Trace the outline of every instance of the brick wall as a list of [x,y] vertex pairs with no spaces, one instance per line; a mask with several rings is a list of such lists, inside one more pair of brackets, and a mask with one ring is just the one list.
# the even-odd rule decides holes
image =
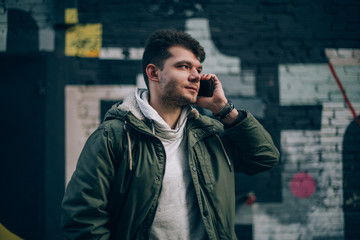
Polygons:
[[[216,73],[223,83],[226,94],[237,106],[248,109],[260,120],[271,134],[282,155],[280,167],[254,177],[236,176],[238,196],[242,196],[252,191],[257,197],[257,203],[250,206],[243,204],[243,198],[239,197],[236,219],[239,239],[359,239],[360,235],[354,222],[360,221],[360,188],[356,174],[360,169],[358,126],[348,103],[350,101],[356,116],[360,111],[360,16],[360,2],[355,0],[333,1],[288,0],[222,1],[213,0],[169,1],[150,1],[146,0],[124,1],[46,1],[29,0],[0,2],[0,56],[43,54],[48,60],[46,84],[40,84],[40,89],[46,91],[46,119],[52,123],[46,126],[45,140],[50,141],[61,136],[57,144],[47,144],[47,152],[64,152],[53,158],[51,153],[46,153],[45,181],[58,187],[54,189],[49,187],[45,188],[46,211],[59,216],[58,204],[61,200],[61,194],[65,183],[73,170],[77,155],[87,137],[101,120],[103,110],[99,108],[101,100],[120,100],[136,86],[144,86],[141,74],[141,56],[147,35],[156,29],[169,27],[181,29],[190,33],[200,41],[207,53],[203,71]],[[59,218],[44,225],[46,239],[60,239],[57,226]],[[332,64],[348,98],[346,102],[327,62]],[[60,172],[63,178],[52,176],[53,172]],[[55,114],[52,110],[55,104],[59,110]],[[57,167],[66,162],[66,169]],[[53,129],[54,124],[65,128]],[[7,94],[17,94],[15,89]],[[29,231],[20,229],[19,233]],[[51,217],[45,214],[45,220]]]

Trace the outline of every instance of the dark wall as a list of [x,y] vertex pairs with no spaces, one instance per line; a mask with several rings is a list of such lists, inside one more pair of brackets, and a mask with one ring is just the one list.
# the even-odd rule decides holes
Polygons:
[[0,54],[1,77],[0,100],[3,113],[0,121],[2,128],[1,141],[2,165],[0,175],[0,182],[2,191],[0,201],[0,222],[4,224],[12,231],[27,239],[41,239],[44,235],[42,231],[44,227],[44,198],[45,190],[44,186],[45,160],[45,95],[44,91],[46,79],[45,56],[38,52],[38,29],[36,23],[27,12],[11,9],[8,12],[8,27],[15,30],[8,32],[7,54]]
[[[1,139],[2,166],[0,172],[0,179],[2,192],[0,200],[0,221],[10,229],[26,239],[41,239],[43,235],[41,230],[44,226],[44,196],[45,138],[45,98],[42,90],[45,79],[45,71],[41,68],[45,63],[44,58],[40,55],[33,54],[30,56],[20,56],[8,57],[0,56],[0,64],[4,69],[2,70],[1,93],[0,92],[2,114],[1,121],[2,130]],[[19,69],[19,64],[21,67],[21,72]]]

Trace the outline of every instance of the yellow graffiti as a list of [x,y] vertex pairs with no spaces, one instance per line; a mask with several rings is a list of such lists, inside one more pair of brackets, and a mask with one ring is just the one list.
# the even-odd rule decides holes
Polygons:
[[65,23],[68,24],[77,24],[78,22],[78,12],[76,8],[66,8],[65,11]]
[[101,49],[102,43],[102,24],[85,24],[83,25],[79,24],[69,28],[66,32],[65,47],[65,56],[92,57],[98,57]]
[[13,240],[21,240],[23,239],[19,237],[14,234],[6,228],[0,223],[0,239]]

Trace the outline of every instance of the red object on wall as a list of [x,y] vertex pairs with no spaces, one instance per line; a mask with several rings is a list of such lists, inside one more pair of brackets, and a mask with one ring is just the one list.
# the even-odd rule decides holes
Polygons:
[[295,174],[292,179],[290,183],[290,188],[293,195],[299,198],[306,198],[311,196],[314,192],[316,188],[316,184],[314,178],[313,180],[312,176],[307,173],[303,172],[298,172],[300,173]]
[[247,198],[245,202],[246,205],[249,206],[253,205],[256,201],[256,195],[255,197],[254,193],[250,192],[249,194],[248,192]]

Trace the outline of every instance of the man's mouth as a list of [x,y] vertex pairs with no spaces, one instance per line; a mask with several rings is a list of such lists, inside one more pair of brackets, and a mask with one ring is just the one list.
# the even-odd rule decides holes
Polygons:
[[196,92],[197,94],[198,89],[195,87],[185,87],[191,91]]

